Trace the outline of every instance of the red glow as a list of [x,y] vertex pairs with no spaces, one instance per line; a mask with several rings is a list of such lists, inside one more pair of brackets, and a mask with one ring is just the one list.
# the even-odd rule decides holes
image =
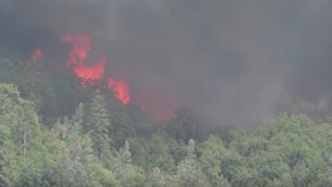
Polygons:
[[34,53],[32,57],[33,60],[35,61],[42,58],[42,54],[41,50],[37,49],[34,51]]
[[[93,66],[86,66],[84,63],[88,55],[88,53],[91,49],[90,44],[90,37],[87,35],[64,35],[60,38],[62,42],[69,42],[73,43],[73,45],[70,54],[70,58],[68,62],[67,61],[67,66],[71,68],[78,78],[79,77],[81,80],[81,86],[86,87],[88,83],[93,85],[96,80],[101,80],[104,76],[106,57],[105,57],[99,62],[98,62]],[[116,97],[121,100],[123,104],[128,104],[130,100],[130,96],[129,87],[127,83],[122,81],[115,81],[109,76],[107,87],[113,91],[115,96]]]
[[84,61],[87,57],[88,53],[91,49],[90,44],[90,37],[87,35],[73,35],[75,36],[68,35],[64,35],[61,37],[61,41],[64,42],[69,42],[73,43],[72,49],[70,53],[70,59],[67,63],[68,66],[72,65],[75,66],[84,66]]
[[140,109],[141,107],[141,110],[147,111],[147,107],[146,109],[145,105],[141,105]]
[[72,69],[75,73],[77,77],[81,78],[81,85],[82,87],[86,87],[87,85],[87,81],[90,81],[91,84],[93,84],[93,81],[99,80],[103,78],[104,71],[106,58],[104,57],[101,61],[97,63],[93,66],[88,67],[83,64],[79,64],[78,66],[72,68]]
[[27,60],[26,63],[29,63],[31,59],[33,61],[31,62],[36,62],[38,60],[42,58],[42,51],[38,49],[35,49],[35,50],[30,59]]
[[121,100],[124,104],[128,104],[130,100],[130,98],[129,87],[127,83],[122,81],[115,81],[111,78],[108,78],[108,85],[107,85],[109,89],[113,90],[114,93],[117,98]]
[[[64,35],[60,37],[62,42],[71,44],[68,61],[67,60],[66,65],[80,80],[78,87],[86,87],[96,85],[96,82],[100,80],[107,81],[102,87],[111,90],[116,98],[117,98],[124,104],[134,103],[134,105],[140,106],[141,109],[152,116],[155,120],[164,120],[169,118],[179,102],[172,97],[170,99],[169,95],[162,91],[157,91],[157,92],[150,87],[145,87],[144,92],[136,92],[132,97],[130,92],[128,83],[126,81],[116,80],[112,77],[105,77],[105,67],[107,58],[105,56],[93,65],[86,65],[85,63],[91,50],[91,40],[89,35]],[[26,61],[26,63],[34,63],[43,58],[43,52],[39,49],[35,49],[31,55]]]

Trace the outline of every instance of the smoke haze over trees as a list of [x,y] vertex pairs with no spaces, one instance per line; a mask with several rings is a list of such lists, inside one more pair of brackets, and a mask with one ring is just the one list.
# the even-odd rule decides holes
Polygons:
[[332,54],[332,1],[325,0],[307,1],[279,1],[245,0],[214,1],[156,0],[129,1],[125,0],[28,0],[0,0],[0,186],[13,187],[172,187],[315,187],[332,187],[332,155],[331,138],[332,88],[331,84]]
[[245,125],[246,121],[258,118],[268,119],[280,111],[276,109],[280,104],[280,98],[289,92],[298,96],[305,92],[315,96],[330,94],[331,35],[332,27],[330,23],[332,3],[328,1],[287,1],[269,2],[261,0],[213,1],[186,1],[182,0],[154,1],[125,1],[81,0],[42,1],[34,0],[22,2],[18,0],[2,0],[0,4],[0,26],[1,30],[0,43],[3,48],[12,47],[26,57],[36,48],[41,48],[52,64],[64,65],[66,58],[66,49],[60,45],[58,39],[61,34],[75,34],[86,33],[91,35],[93,49],[87,62],[92,63],[103,54],[107,54],[106,72],[119,79],[128,81],[134,98],[145,102],[152,110],[169,117],[174,109],[185,104],[217,123],[231,123]]

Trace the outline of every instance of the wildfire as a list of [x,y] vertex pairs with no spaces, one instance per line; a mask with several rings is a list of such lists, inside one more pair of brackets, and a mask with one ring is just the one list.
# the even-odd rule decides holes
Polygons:
[[42,54],[41,50],[37,49],[34,51],[34,53],[32,57],[33,60],[35,61],[42,58]]
[[38,60],[42,58],[42,51],[38,49],[35,49],[34,53],[32,55],[26,62],[27,63],[31,62],[29,61],[32,60],[32,62],[36,62]]
[[[97,62],[94,66],[88,66],[84,64],[84,62],[88,56],[88,52],[91,50],[90,43],[91,41],[89,35],[64,35],[60,38],[62,42],[69,42],[73,43],[67,64],[68,67],[72,69],[72,70],[81,80],[81,86],[84,87],[88,86],[88,83],[93,85],[96,80],[101,80],[104,76],[106,57],[103,57],[101,61]],[[115,97],[122,101],[123,104],[128,104],[130,101],[130,96],[129,87],[127,83],[123,81],[114,81],[112,77],[108,77],[107,88],[111,89],[114,93]]]
[[[89,35],[61,35],[61,42],[66,43],[72,43],[71,48],[69,54],[69,58],[65,65],[80,79],[80,87],[86,87],[95,85],[98,81],[102,80],[106,80],[106,84],[103,85],[103,87],[113,91],[115,97],[119,99],[122,103],[126,105],[132,102],[140,106],[141,110],[145,111],[152,115],[156,119],[165,119],[169,117],[167,114],[171,113],[170,111],[162,110],[159,108],[155,108],[151,102],[153,103],[156,99],[151,99],[151,95],[139,95],[131,99],[128,82],[122,81],[117,81],[110,77],[104,77],[105,67],[107,58],[105,56],[99,61],[89,66],[85,64],[91,48],[90,44],[91,40]],[[26,63],[34,63],[44,57],[40,49],[35,49],[30,57],[26,61]]]
[[114,93],[116,97],[120,99],[124,104],[128,104],[130,100],[129,87],[127,83],[122,81],[115,81],[111,78],[109,76],[108,81],[108,85],[107,85],[109,89],[113,90]]

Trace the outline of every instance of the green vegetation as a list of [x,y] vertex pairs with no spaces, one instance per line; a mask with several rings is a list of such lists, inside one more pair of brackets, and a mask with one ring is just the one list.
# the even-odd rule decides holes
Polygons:
[[204,125],[193,115],[188,107],[182,107],[175,111],[173,117],[162,125],[150,121],[146,115],[132,106],[122,106],[109,91],[102,91],[95,88],[75,89],[76,79],[71,75],[56,75],[44,68],[41,62],[27,64],[6,59],[0,59],[0,186],[13,187],[131,187],[208,187],[212,186],[229,187],[325,187],[332,186],[332,123],[328,121],[318,123],[303,115],[288,116],[284,115],[262,125],[252,133],[237,130],[227,127],[213,127]]

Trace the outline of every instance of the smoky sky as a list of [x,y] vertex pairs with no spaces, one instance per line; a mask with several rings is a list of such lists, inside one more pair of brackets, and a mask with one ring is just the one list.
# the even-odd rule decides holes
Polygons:
[[25,1],[15,0],[1,0],[0,5],[0,45],[27,51],[40,46],[57,45],[58,35],[86,33],[90,34],[93,40],[92,57],[107,53],[107,73],[117,79],[129,81],[133,99],[145,103],[155,112],[167,114],[175,108],[185,104],[204,116],[219,124],[233,123],[242,126],[257,118],[267,119],[275,115],[275,109],[282,95],[289,90],[300,93],[307,92],[331,92],[332,49],[332,1],[326,0],[311,1],[307,0],[279,1],[253,0],[226,0],[220,1],[204,0],[142,0],[138,1],[126,0],[29,0]]

